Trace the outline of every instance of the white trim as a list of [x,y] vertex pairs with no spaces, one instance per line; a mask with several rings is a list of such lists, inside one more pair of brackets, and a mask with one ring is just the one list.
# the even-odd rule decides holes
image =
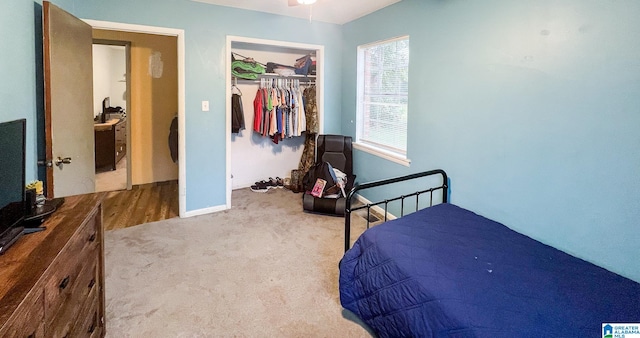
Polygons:
[[385,151],[379,148],[374,147],[363,143],[357,142],[353,142],[353,148],[363,151],[382,158],[410,168],[411,160],[405,157],[403,157],[394,153]]
[[[356,95],[356,138],[353,144],[355,148],[405,166],[409,167],[411,162],[406,155],[386,150],[385,148],[380,147],[360,141],[363,135],[364,121],[364,94],[365,78],[364,51],[369,48],[375,47],[403,40],[409,40],[410,36],[406,35],[393,38],[381,40],[357,46],[357,78],[356,86],[357,90]],[[408,135],[408,128],[404,133]],[[405,143],[405,154],[407,145]],[[408,121],[405,125],[408,127]]]
[[105,21],[96,20],[88,19],[81,19],[86,23],[97,29],[123,31],[135,33],[147,33],[159,35],[177,36],[181,33],[184,34],[184,30],[164,27],[151,26]]
[[186,149],[185,114],[186,111],[185,104],[185,30],[179,29],[131,24],[84,19],[82,20],[96,29],[112,30],[137,33],[173,36],[177,36],[178,78],[178,135],[179,177],[178,181],[179,189],[179,217],[183,218],[198,214],[198,211],[186,212]]
[[266,45],[289,48],[310,50],[323,49],[325,46],[320,45],[301,43],[285,41],[255,38],[227,35],[227,41],[236,42],[249,43],[251,44]]
[[232,43],[237,42],[261,45],[266,45],[290,48],[312,50],[316,51],[317,72],[316,81],[316,100],[318,112],[318,116],[319,134],[324,133],[324,45],[318,45],[274,40],[227,35],[226,39],[225,76],[225,85],[226,91],[225,96],[226,116],[225,121],[226,139],[226,171],[225,175],[226,179],[226,208],[231,209],[232,182],[231,163],[231,88],[232,77],[231,68],[231,59]]
[[226,165],[225,174],[225,184],[226,196],[225,200],[227,209],[231,209],[232,193],[232,183],[231,160],[231,105],[231,90],[229,84],[232,80],[231,71],[231,46],[233,39],[228,35],[226,39],[225,78],[225,86],[226,90],[225,95],[225,140],[226,144],[225,149],[225,161]]
[[[366,205],[372,203],[372,202],[359,194],[356,194],[356,199],[360,202]],[[374,211],[380,215],[385,215],[385,213],[384,209],[377,205],[371,207]],[[387,211],[386,216],[387,221],[396,219],[397,217],[392,214],[388,212]]]
[[379,45],[386,43],[391,43],[397,41],[403,40],[410,39],[410,35],[406,35],[402,36],[398,36],[393,38],[379,40],[365,44],[360,45],[357,47],[358,49],[371,47]]
[[218,212],[223,211],[229,209],[224,205],[220,205],[218,206],[217,206],[206,208],[186,212],[184,216],[180,216],[181,218],[185,218],[204,215]]

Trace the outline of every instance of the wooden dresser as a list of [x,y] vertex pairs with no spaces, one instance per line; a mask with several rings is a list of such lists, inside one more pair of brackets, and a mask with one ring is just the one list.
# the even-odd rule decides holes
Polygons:
[[102,124],[95,124],[94,127],[95,143],[94,147],[95,155],[95,169],[101,169],[116,170],[116,165],[126,154],[126,118],[121,119],[112,119]]
[[104,311],[105,307],[104,286],[104,257],[102,215],[102,203],[105,193],[66,197],[63,205],[44,222],[46,230],[22,236],[4,255],[0,256],[0,337],[103,337],[105,333]]

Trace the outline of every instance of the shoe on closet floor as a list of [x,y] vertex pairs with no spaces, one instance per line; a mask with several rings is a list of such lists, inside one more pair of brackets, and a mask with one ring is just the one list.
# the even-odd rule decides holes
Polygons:
[[270,176],[268,180],[269,188],[283,188],[284,186],[283,179],[279,178],[281,177],[272,178]]
[[267,185],[269,189],[274,189],[278,188],[277,183],[277,178],[275,179],[271,177],[269,177],[267,181]]
[[256,183],[249,188],[252,190],[250,191],[263,193],[268,191],[270,187],[269,183],[265,181],[262,181],[258,182],[254,182]]

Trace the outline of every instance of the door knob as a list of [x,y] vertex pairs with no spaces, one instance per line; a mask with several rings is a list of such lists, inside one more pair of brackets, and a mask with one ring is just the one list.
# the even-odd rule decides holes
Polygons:
[[63,164],[70,164],[72,159],[69,157],[64,158],[58,157],[55,161],[56,166],[61,166]]

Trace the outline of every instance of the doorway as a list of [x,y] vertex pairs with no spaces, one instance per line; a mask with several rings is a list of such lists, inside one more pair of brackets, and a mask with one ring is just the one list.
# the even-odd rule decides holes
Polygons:
[[95,181],[96,192],[132,189],[130,170],[131,165],[130,146],[128,142],[130,133],[130,125],[127,121],[127,113],[130,109],[129,105],[130,83],[130,42],[126,41],[100,40],[94,40],[93,49],[93,105],[92,118],[94,119],[95,161],[96,176]]
[[[186,208],[185,175],[186,171],[185,162],[185,113],[184,71],[185,67],[184,60],[184,31],[175,29],[108,22],[89,20],[83,20],[96,30],[100,30],[124,33],[135,33],[169,37],[175,39],[173,50],[176,54],[176,87],[173,92],[177,92],[176,105],[171,117],[177,121],[178,127],[177,164],[173,163],[177,168],[177,173],[179,216],[185,218]],[[130,121],[136,119],[132,117],[138,110],[130,103],[135,100],[130,96],[136,91],[134,81],[130,79],[132,88],[128,91],[130,99],[127,104],[128,108],[127,114],[129,127],[128,144],[131,148],[127,156],[129,169],[128,174],[132,178],[128,180],[133,185],[145,185],[152,182],[165,180],[166,173],[154,172],[150,175],[161,175],[149,177],[148,173],[136,176],[136,161],[141,168],[155,167],[152,163],[155,155],[155,149],[148,149],[144,155],[150,158],[137,161],[133,156],[136,150],[142,148],[129,136],[141,130],[135,128],[140,127]],[[153,67],[149,67],[145,70],[157,74],[162,71],[163,55],[154,53],[146,57]],[[168,151],[167,139],[163,137],[160,143],[156,142],[161,149]],[[169,125],[162,127],[161,131],[169,133]],[[147,84],[140,84],[144,88],[157,89]],[[128,39],[118,38],[112,40],[126,41]],[[153,119],[154,123],[160,120]]]
[[[177,119],[178,168],[177,193],[180,217],[185,217],[186,206],[185,121],[185,43],[184,30],[158,27],[91,20],[81,20],[59,8],[47,1],[43,1],[42,8],[43,73],[41,74],[44,85],[42,89],[44,124],[44,141],[43,158],[37,162],[44,168],[42,176],[46,176],[46,197],[60,197],[95,192],[94,142],[82,142],[77,140],[90,140],[94,139],[93,120],[88,112],[93,110],[92,75],[91,57],[93,41],[92,36],[92,29],[142,33],[173,37],[177,41],[173,46],[173,52],[177,54],[176,71],[177,84],[173,92],[177,97]],[[54,146],[52,140],[59,136],[68,142],[64,143],[65,148],[61,151],[53,146],[60,147],[64,142],[57,142]],[[73,189],[71,192],[67,191],[54,192],[55,186]],[[76,128],[70,122],[82,121],[81,126]],[[75,179],[78,184],[68,184],[69,178]],[[83,152],[79,154],[73,146],[79,146]],[[65,113],[76,114],[71,118],[65,117]],[[62,125],[55,124],[56,120],[62,120]],[[81,69],[83,78],[77,77]],[[53,137],[54,128],[58,136]],[[81,171],[85,167],[90,170]],[[75,67],[70,71],[69,66]],[[166,139],[164,143],[168,149]]]

